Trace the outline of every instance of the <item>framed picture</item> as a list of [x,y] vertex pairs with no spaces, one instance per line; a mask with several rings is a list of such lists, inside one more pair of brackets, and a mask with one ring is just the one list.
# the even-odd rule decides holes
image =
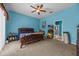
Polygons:
[[42,28],[45,28],[46,26],[46,21],[43,21],[42,24]]

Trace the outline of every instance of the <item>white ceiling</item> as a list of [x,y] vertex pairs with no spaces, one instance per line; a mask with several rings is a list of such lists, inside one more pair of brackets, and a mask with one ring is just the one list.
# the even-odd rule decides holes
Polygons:
[[32,13],[30,12],[34,9],[30,7],[31,5],[36,6],[40,4],[36,3],[38,4],[32,3],[6,3],[4,4],[7,9],[13,11],[17,12],[18,13],[19,13],[30,16],[37,18],[41,18],[45,16],[47,16],[51,14],[53,14],[49,12],[53,12],[52,11],[54,12],[52,13],[58,12],[64,9],[73,5],[72,3],[42,3],[44,6],[44,8],[47,12],[46,13],[42,12],[41,15],[39,15],[36,13]]

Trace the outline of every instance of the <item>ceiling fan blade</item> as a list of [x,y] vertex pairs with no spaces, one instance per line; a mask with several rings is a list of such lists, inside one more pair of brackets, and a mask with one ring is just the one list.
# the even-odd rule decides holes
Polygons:
[[53,13],[53,11],[49,11],[49,13]]
[[46,10],[39,10],[42,12],[46,12]]
[[43,4],[41,4],[40,7],[41,9],[43,6]]
[[38,15],[40,15],[40,12],[38,12]]
[[32,13],[36,12],[36,10],[33,10]]
[[33,9],[37,9],[31,5],[30,7],[35,8]]

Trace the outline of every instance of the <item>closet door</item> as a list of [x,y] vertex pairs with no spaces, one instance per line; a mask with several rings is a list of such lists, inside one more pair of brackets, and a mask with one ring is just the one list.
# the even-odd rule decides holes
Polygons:
[[5,19],[4,12],[0,7],[0,50],[4,47],[5,43]]

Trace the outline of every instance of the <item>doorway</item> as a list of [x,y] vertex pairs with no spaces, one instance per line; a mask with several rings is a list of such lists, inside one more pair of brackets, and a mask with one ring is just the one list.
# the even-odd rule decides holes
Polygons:
[[63,36],[62,32],[63,34],[62,25],[62,20],[56,20],[55,23],[55,30],[54,34],[57,39],[58,40],[62,41]]

